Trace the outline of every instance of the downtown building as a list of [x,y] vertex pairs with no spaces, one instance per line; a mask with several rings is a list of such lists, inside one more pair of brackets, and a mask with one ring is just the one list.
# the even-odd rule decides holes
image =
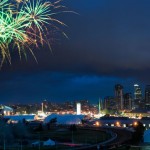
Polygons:
[[125,93],[124,96],[124,109],[126,110],[130,110],[128,111],[132,110],[132,94],[130,93]]
[[134,99],[132,103],[132,109],[134,109],[143,108],[144,106],[144,102],[142,98],[142,91],[139,85],[138,84],[134,84]]
[[103,109],[114,110],[116,109],[116,103],[115,98],[111,96],[108,96],[104,98]]
[[115,94],[116,108],[118,110],[123,110],[124,109],[124,105],[123,92],[123,86],[120,84],[116,84],[115,87]]
[[150,85],[146,85],[145,90],[145,107],[146,109],[150,109]]

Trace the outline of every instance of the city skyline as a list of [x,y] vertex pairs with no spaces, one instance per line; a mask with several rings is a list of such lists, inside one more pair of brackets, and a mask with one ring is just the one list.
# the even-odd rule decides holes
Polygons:
[[4,103],[15,102],[39,102],[44,99],[60,101],[82,99],[87,99],[94,103],[98,101],[99,97],[112,96],[114,95],[114,84],[120,84],[124,86],[126,92],[133,92],[135,83],[139,84],[144,91],[145,86],[150,84],[150,58],[149,60],[150,52],[150,9],[149,11],[150,2],[146,0],[124,0],[120,2],[119,0],[114,1],[104,0],[95,0],[94,3],[90,0],[72,0],[70,1],[64,0],[63,4],[70,9],[80,14],[79,15],[71,13],[61,14],[57,17],[68,25],[68,27],[63,29],[68,35],[69,39],[64,39],[61,35],[57,34],[54,37],[52,47],[52,53],[45,47],[39,50],[34,50],[38,60],[38,64],[35,62],[33,57],[29,55],[27,61],[23,58],[19,61],[17,52],[13,53],[12,60],[12,65],[4,64],[0,72],[0,102]]
[[[123,100],[124,102],[124,97],[126,97],[126,95],[130,94],[131,96],[131,100],[133,101],[137,99],[139,99],[143,101],[144,102],[148,100],[149,99],[146,95],[147,89],[150,85],[145,85],[144,89],[143,87],[142,89],[141,86],[137,84],[134,84],[131,89],[131,86],[130,89],[132,90],[127,89],[124,85],[119,84],[115,84],[111,90],[112,91],[107,91],[107,93],[111,93],[111,95],[108,95],[100,96],[94,101],[91,99],[84,97],[83,99],[82,97],[74,98],[73,97],[66,99],[68,98],[64,99],[52,99],[52,96],[51,99],[48,98],[36,100],[32,99],[29,103],[28,99],[27,101],[20,101],[22,100],[16,101],[11,101],[3,102],[2,100],[1,104],[11,104],[11,105],[19,103],[17,104],[41,104],[43,100],[44,102],[45,100],[52,103],[58,103],[58,104],[69,102],[75,102],[82,101],[86,100],[90,102],[89,103],[98,105],[99,101],[100,100],[104,102],[105,100],[105,99],[109,98],[109,97],[114,99],[115,101],[115,98],[119,99],[116,102],[118,101],[118,105],[120,102],[120,98],[118,96],[116,97],[116,86],[121,86],[122,88],[122,92]],[[141,96],[140,98],[136,98],[135,95],[136,90],[135,89],[135,85],[139,87],[139,89],[141,92]]]

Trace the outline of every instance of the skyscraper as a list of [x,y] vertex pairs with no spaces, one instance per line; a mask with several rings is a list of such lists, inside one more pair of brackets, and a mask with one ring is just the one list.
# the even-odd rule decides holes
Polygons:
[[132,107],[133,109],[140,108],[140,106],[142,102],[142,91],[139,85],[138,84],[134,84],[134,99],[132,105]]
[[108,96],[104,98],[104,105],[103,109],[116,109],[116,102],[114,98],[115,97]]
[[145,104],[150,104],[150,85],[146,85],[145,90]]
[[116,107],[119,111],[120,110],[124,109],[124,105],[123,96],[123,86],[119,84],[118,84],[116,85],[115,86],[115,93]]
[[134,99],[142,99],[142,93],[141,89],[138,84],[134,84]]
[[124,109],[131,110],[132,108],[132,97],[131,93],[125,93],[124,96]]

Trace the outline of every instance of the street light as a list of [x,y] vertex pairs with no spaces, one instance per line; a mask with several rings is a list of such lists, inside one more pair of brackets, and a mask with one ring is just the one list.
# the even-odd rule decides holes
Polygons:
[[133,125],[136,126],[139,124],[136,122],[134,122]]
[[116,123],[117,128],[118,127],[120,127],[120,122],[118,120]]
[[100,126],[100,125],[99,121],[96,121],[95,125],[96,123],[96,126]]

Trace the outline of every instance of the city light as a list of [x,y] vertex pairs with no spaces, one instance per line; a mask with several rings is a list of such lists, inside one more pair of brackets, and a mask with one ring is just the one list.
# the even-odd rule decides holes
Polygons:
[[97,126],[101,126],[100,125],[99,121],[96,121],[95,125]]
[[118,120],[116,123],[117,128],[118,127],[120,127],[120,122]]
[[136,122],[134,122],[133,125],[136,126],[139,124]]

